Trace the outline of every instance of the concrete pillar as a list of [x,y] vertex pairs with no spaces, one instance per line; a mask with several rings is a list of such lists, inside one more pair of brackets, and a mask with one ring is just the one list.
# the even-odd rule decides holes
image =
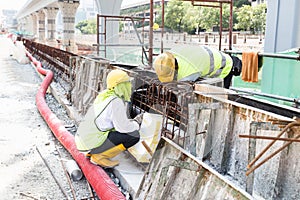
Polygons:
[[38,29],[38,38],[39,42],[43,42],[41,43],[45,42],[45,14],[41,9],[39,12],[38,10],[36,17],[37,15],[37,19],[38,25],[37,23]]
[[37,20],[38,20],[37,17],[36,13],[30,15],[31,19],[31,23],[32,25],[31,30],[32,34],[36,37],[38,34],[38,29],[37,31],[38,26],[37,23],[38,25]]
[[20,20],[19,18],[19,22],[18,25],[19,23],[18,31],[23,32],[25,31],[26,21],[26,19],[25,18],[21,18]]
[[26,34],[29,34],[31,28],[30,27],[31,23],[30,25],[30,18],[31,17],[27,16],[25,17],[24,18],[24,24],[25,22],[23,29],[24,32],[26,32]]
[[66,1],[66,2],[59,1],[58,3],[59,9],[60,9],[63,21],[63,25],[62,48],[64,50],[76,53],[78,50],[78,48],[75,42],[75,17],[77,9],[79,5],[79,1],[71,1],[70,3]]
[[299,13],[300,1],[298,0],[273,0],[271,1],[267,1],[267,17],[266,28],[265,41],[264,52],[279,52],[284,51],[291,48],[300,47],[300,11]]
[[31,35],[33,35],[33,24],[32,15],[28,15],[27,17],[26,15],[26,21],[27,25],[26,28],[26,32]]
[[[294,48],[300,47],[300,14],[299,10],[300,4],[300,0],[273,0],[271,1],[267,1],[267,13],[266,30],[264,46],[264,52],[276,53],[285,51]],[[300,92],[299,88],[300,82],[299,75],[300,71],[299,62],[285,59],[280,59],[264,58],[264,64],[262,70],[261,92],[266,93],[293,98],[297,98]]]
[[56,17],[58,12],[58,8],[54,7],[47,7],[44,9],[43,10],[46,16],[47,22],[47,42],[45,42],[51,46],[56,46],[57,44],[55,36],[56,28]]
[[[96,3],[98,8],[98,13],[102,14],[103,15],[120,15],[120,10],[122,2],[122,0],[110,0],[108,4],[108,1],[106,0],[95,0]],[[106,43],[112,43],[117,44],[119,41],[119,22],[115,21],[110,21],[106,23]],[[100,32],[104,33],[104,21],[103,18],[100,22]],[[100,35],[99,41],[103,44],[104,43],[104,39],[103,35]]]

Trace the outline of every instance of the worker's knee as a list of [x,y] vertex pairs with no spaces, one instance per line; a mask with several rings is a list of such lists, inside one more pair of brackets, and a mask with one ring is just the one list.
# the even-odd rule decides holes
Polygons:
[[128,137],[128,140],[122,144],[126,147],[124,148],[128,148],[134,145],[139,142],[140,138],[140,134],[138,130],[134,131],[130,133],[127,133]]

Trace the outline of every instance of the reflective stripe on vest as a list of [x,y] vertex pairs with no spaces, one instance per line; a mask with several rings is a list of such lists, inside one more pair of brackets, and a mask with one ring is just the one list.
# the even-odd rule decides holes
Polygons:
[[[218,77],[219,76],[226,65],[226,58],[223,54],[222,52],[215,52],[217,51],[213,52],[209,47],[204,46],[204,48],[208,53],[210,56],[210,69],[208,74],[206,75],[213,78],[216,77]],[[221,64],[219,69],[218,66],[216,64],[215,60],[217,55],[213,55],[215,54],[213,53],[218,54],[221,56]],[[215,73],[212,72],[216,71],[215,72]]]
[[230,56],[219,51],[219,50],[205,46],[191,46],[187,48],[185,47],[175,47],[169,51],[174,55],[177,60],[178,64],[178,80],[181,80],[193,74],[199,74],[199,77],[215,77],[222,78],[226,77],[229,73],[232,67],[232,60]]
[[213,53],[208,47],[204,46],[202,47],[206,50],[210,57],[210,65],[208,75],[212,73],[215,69],[214,54]]
[[226,65],[226,58],[223,54],[223,53],[220,52],[220,53],[222,57],[221,66],[216,72],[216,73],[213,74],[209,77],[218,77],[221,73],[225,67]]

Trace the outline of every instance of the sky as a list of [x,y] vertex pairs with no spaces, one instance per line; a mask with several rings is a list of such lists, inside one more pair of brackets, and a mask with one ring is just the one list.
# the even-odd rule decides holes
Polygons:
[[18,10],[28,1],[26,0],[0,0],[0,10],[5,9],[9,9]]
[[[0,10],[5,9],[11,9],[18,10],[22,8],[23,6],[28,0],[0,0]],[[133,4],[137,2],[144,1],[142,0],[123,0],[122,4],[124,5]]]

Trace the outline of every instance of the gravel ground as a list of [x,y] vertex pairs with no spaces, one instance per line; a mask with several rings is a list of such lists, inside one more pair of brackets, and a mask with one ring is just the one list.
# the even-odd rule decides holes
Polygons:
[[[22,65],[10,56],[11,52],[12,44],[6,37],[0,35],[0,44],[1,48],[0,55],[0,134],[0,171],[1,176],[0,183],[0,196],[2,200],[21,199],[87,199],[92,199],[92,193],[89,185],[84,177],[79,181],[73,181],[65,172],[64,167],[67,160],[71,159],[70,155],[60,144],[56,139],[39,113],[35,104],[35,96],[41,82],[40,78],[33,67],[29,64]],[[67,127],[72,127],[74,123],[66,118],[65,113],[58,109],[59,117],[64,120]],[[51,109],[61,108],[55,101],[51,95],[47,95],[47,100]]]

